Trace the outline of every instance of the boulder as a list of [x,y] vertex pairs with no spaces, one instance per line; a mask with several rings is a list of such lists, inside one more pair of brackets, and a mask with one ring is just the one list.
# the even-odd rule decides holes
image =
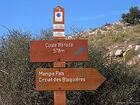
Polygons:
[[124,51],[121,49],[119,49],[115,51],[115,56],[118,57],[123,57],[123,55]]
[[133,50],[137,51],[140,51],[140,45],[135,45],[135,49]]

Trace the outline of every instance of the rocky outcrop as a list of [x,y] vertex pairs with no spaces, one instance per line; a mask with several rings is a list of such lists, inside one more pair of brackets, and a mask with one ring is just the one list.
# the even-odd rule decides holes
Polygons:
[[124,53],[123,49],[117,49],[114,53],[116,57],[123,57],[123,53]]
[[115,22],[117,23],[109,24],[105,24],[104,26],[97,28],[88,30],[88,31],[76,33],[74,36],[77,36],[74,38],[86,38],[90,40],[96,47],[104,47],[107,51],[106,55],[103,56],[106,57],[110,56],[110,57],[118,60],[119,61],[124,61],[127,63],[125,64],[131,65],[140,64],[140,44],[138,39],[136,38],[140,38],[139,34],[140,36],[140,29],[139,27],[140,25],[136,26],[132,26],[125,24],[121,22]]
[[123,58],[121,59],[126,61],[126,64],[131,65],[140,64],[140,45],[136,44],[131,44],[129,45],[122,45],[110,46],[112,47],[108,48],[109,50],[108,54],[111,54],[109,56]]
[[133,50],[137,51],[140,51],[140,45],[135,45],[135,49]]

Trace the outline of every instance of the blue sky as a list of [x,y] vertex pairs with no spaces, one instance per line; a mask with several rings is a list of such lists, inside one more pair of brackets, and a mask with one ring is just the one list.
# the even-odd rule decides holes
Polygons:
[[[62,6],[65,10],[65,27],[66,33],[70,33],[72,31],[73,27],[77,29],[86,29],[99,27],[105,24],[106,23],[112,23],[117,21],[121,18],[121,14],[125,12],[128,12],[128,9],[132,6],[136,6],[140,8],[140,0],[0,0],[0,25],[6,26],[10,29],[21,29],[25,31],[28,31],[34,34],[38,34],[39,33],[41,29],[52,28],[53,24],[53,10],[57,5]],[[7,32],[5,28],[0,26],[0,35]]]

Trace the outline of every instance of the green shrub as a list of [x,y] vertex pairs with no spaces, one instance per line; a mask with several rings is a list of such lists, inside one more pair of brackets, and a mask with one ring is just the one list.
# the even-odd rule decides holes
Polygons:
[[[0,97],[2,100],[3,104],[8,105],[53,105],[53,96],[52,92],[38,92],[34,90],[35,86],[34,85],[34,80],[35,74],[34,70],[39,67],[40,68],[47,68],[52,67],[52,63],[30,63],[29,58],[29,42],[31,41],[31,37],[29,33],[18,31],[12,31],[8,36],[7,34],[6,38],[1,38],[0,53],[0,59],[1,57],[0,64]],[[83,68],[92,67],[96,68],[103,75],[107,78],[106,80],[97,90],[93,91],[68,91],[67,97],[67,101],[68,105],[121,105],[123,102],[125,105],[130,104],[134,104],[140,101],[140,90],[139,86],[140,82],[140,77],[139,68],[135,67],[129,67],[124,63],[116,62],[116,60],[110,60],[110,57],[105,55],[107,52],[106,46],[101,42],[100,43],[95,39],[94,38],[89,41],[89,62],[68,62],[67,68],[68,67]],[[96,40],[97,44],[93,41]]]
[[128,23],[134,25],[140,23],[140,9],[139,11],[138,7],[132,7],[129,9],[129,13],[124,14],[126,13],[122,14],[122,21],[126,23]]

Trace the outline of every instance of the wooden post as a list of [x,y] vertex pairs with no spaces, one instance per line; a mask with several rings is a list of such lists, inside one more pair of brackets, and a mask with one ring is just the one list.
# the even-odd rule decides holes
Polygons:
[[[54,91],[54,105],[66,105],[66,91]],[[60,68],[65,67],[65,62],[54,62],[54,67],[57,67],[59,68],[62,67]]]
[[[64,30],[64,9],[62,7],[58,6],[54,9],[54,17],[53,24],[54,22],[53,27],[53,33],[54,39],[65,39]],[[54,105],[66,105],[66,91],[62,91],[64,90],[60,91],[54,91]],[[54,68],[62,68],[63,67],[64,69],[65,65],[65,62],[59,62],[61,61],[57,62],[54,62]]]
[[[78,48],[77,44],[78,42],[76,40],[76,50],[74,45],[70,46],[71,48],[67,51],[72,50],[70,51],[74,50],[74,53],[71,54],[75,54],[73,55],[70,54],[70,53],[66,53],[68,55],[64,57],[63,54],[65,55],[65,48],[67,46],[61,46],[62,48],[62,54],[61,51],[56,52],[58,51],[57,50],[55,52],[55,48],[56,47],[60,48],[61,47],[56,44],[58,43],[62,44],[61,43],[58,39],[63,39],[63,42],[66,43],[64,39],[65,39],[64,28],[64,9],[59,6],[57,6],[54,10],[54,32],[53,34],[55,42],[51,41],[57,46],[50,46],[50,47],[47,46],[48,42],[44,41],[32,41],[30,45],[30,62],[50,62],[55,61],[53,66],[55,67],[48,70],[50,70],[56,75],[45,75],[44,74],[42,69],[37,69],[36,72],[37,72],[36,79],[36,90],[41,91],[50,90],[54,90],[54,105],[66,105],[66,90],[89,90],[93,89],[96,90],[99,85],[104,82],[105,78],[101,75],[100,74],[97,70],[92,70],[91,72],[91,68],[87,69],[88,71],[86,72],[82,72],[80,71],[82,70],[74,68],[72,72],[70,70],[69,74],[66,70],[73,69],[71,68],[65,68],[65,61],[83,61],[88,60],[88,56],[87,51],[88,53],[87,45],[87,41],[82,42],[79,46]],[[50,78],[52,79],[54,76],[59,77],[61,77],[61,75],[57,75],[52,71],[56,71],[56,69],[58,73],[58,69],[60,71],[66,72],[65,74],[66,76],[69,75],[71,79],[72,78],[78,77],[82,79],[78,81],[78,82],[74,84],[68,83],[62,83],[62,82],[61,78],[59,82],[56,83],[59,86],[57,86],[54,84],[55,81],[52,80],[48,81],[47,78]],[[49,56],[50,52],[54,54],[53,50],[55,53],[55,57],[54,55],[50,55]],[[46,86],[46,81],[49,84],[47,85]],[[85,76],[83,78],[83,73],[84,73]],[[75,60],[75,56],[73,56],[76,55],[76,59]],[[41,71],[39,74],[38,72],[41,70]],[[41,80],[44,78],[45,78],[43,81]],[[56,53],[57,54],[59,55],[56,56]],[[60,82],[61,82],[60,86],[59,83]],[[88,83],[92,83],[92,85],[90,84]],[[64,58],[64,59],[61,58],[65,57]],[[51,84],[52,82],[53,82],[53,84]],[[39,51],[37,50],[40,49]],[[72,56],[71,58],[70,55]],[[45,56],[46,58],[43,57]],[[63,74],[62,77],[64,76]],[[52,78],[50,77],[51,76],[52,76]],[[41,79],[40,77],[41,75]]]
[[[53,26],[54,32],[53,33],[54,39],[65,39],[64,30],[64,9],[62,7],[58,6],[54,9],[54,28]],[[66,105],[66,91],[65,91],[61,90],[63,91],[54,91],[54,105]],[[54,68],[62,68],[63,67],[64,69],[65,65],[65,62],[59,62],[61,61],[57,62],[54,62]]]
[[54,105],[66,105],[66,91],[54,91]]

